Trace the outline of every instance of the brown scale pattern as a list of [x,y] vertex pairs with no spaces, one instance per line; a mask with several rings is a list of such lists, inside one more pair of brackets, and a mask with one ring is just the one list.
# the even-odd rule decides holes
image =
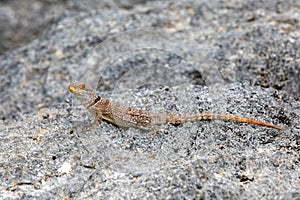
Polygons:
[[106,99],[100,97],[96,95],[94,91],[86,87],[87,86],[83,83],[76,84],[74,83],[69,86],[69,90],[77,96],[82,102],[88,110],[96,115],[100,124],[102,120],[104,120],[115,125],[123,127],[134,127],[144,129],[150,129],[155,126],[169,123],[174,125],[181,124],[187,122],[193,122],[203,120],[211,120],[215,119],[235,121],[240,122],[252,124],[260,125],[277,129],[282,131],[282,128],[278,126],[272,124],[243,117],[228,114],[206,113],[184,114],[167,114],[153,113],[129,107],[112,102]]

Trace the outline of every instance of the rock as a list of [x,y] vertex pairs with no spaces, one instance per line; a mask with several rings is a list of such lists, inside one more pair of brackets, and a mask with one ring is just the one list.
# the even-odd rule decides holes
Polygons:
[[[64,198],[143,199],[194,199],[207,198],[254,199],[269,198],[296,199],[299,195],[299,159],[300,111],[299,28],[298,3],[292,1],[274,2],[207,1],[199,3],[184,0],[179,3],[164,1],[126,1],[126,7],[118,1],[105,1],[96,5],[97,1],[90,0],[84,6],[78,1],[42,1],[38,5],[48,5],[46,11],[54,4],[61,9],[53,20],[46,20],[45,28],[37,30],[43,34],[30,34],[35,40],[22,40],[23,46],[13,50],[14,46],[3,48],[0,62],[0,199],[51,199]],[[176,127],[169,125],[161,126],[161,134],[155,135],[132,128],[122,129],[104,122],[95,128],[89,125],[91,117],[83,106],[68,92],[67,87],[72,81],[85,82],[105,97],[129,106],[159,112],[189,113],[210,111],[221,113],[230,113],[271,123],[284,127],[282,131],[254,125],[216,120],[184,124]],[[6,14],[17,13],[10,6]],[[39,16],[29,12],[29,16]],[[14,30],[7,28],[4,32]]]

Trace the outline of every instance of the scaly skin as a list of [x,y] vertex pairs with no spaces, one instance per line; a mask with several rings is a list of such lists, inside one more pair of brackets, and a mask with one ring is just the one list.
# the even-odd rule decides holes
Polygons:
[[203,120],[210,120],[215,119],[228,120],[252,124],[260,125],[282,130],[282,128],[278,126],[263,122],[233,115],[227,114],[206,113],[184,114],[166,114],[154,113],[141,110],[129,107],[115,103],[96,95],[94,91],[86,87],[85,83],[79,83],[77,84],[73,83],[68,87],[69,91],[76,95],[87,109],[96,116],[99,123],[103,120],[115,125],[123,127],[132,127],[149,130],[155,126],[169,123],[176,125],[181,124],[187,122],[193,122]]

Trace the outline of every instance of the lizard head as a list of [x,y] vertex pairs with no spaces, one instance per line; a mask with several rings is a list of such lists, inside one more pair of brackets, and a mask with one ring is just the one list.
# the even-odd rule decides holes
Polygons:
[[88,108],[89,107],[95,102],[95,100],[99,98],[95,93],[93,90],[88,88],[85,83],[73,83],[68,86],[68,90],[74,94],[84,105],[84,106]]
[[80,95],[86,93],[86,85],[85,83],[81,83],[75,84],[77,83],[73,83],[68,86],[69,91],[76,95]]

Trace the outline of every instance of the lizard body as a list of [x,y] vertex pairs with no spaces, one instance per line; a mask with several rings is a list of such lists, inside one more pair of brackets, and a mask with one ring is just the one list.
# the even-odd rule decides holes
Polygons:
[[247,123],[260,125],[269,127],[281,130],[282,128],[278,126],[263,122],[233,115],[228,114],[206,113],[184,114],[168,114],[154,113],[133,108],[116,103],[100,97],[92,90],[86,87],[85,83],[79,83],[77,84],[73,83],[68,87],[69,91],[76,95],[83,104],[88,110],[90,112],[94,114],[99,124],[103,120],[115,125],[123,127],[133,127],[143,129],[150,129],[156,126],[170,123],[171,124],[176,125],[181,124],[187,122],[193,122],[203,120],[210,120],[215,119],[228,120]]

